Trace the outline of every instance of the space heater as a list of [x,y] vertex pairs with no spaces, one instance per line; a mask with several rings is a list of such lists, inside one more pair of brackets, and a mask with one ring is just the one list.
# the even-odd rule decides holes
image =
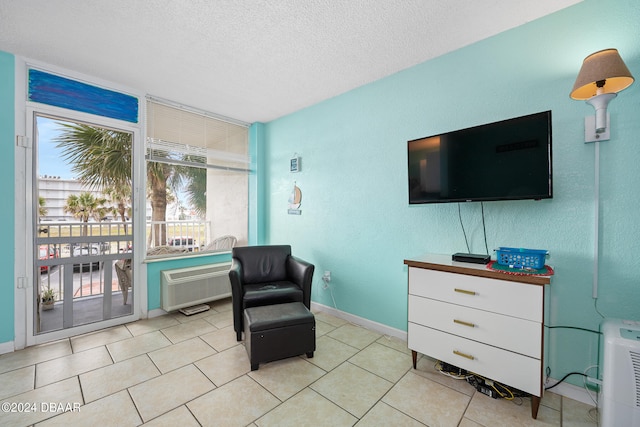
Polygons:
[[599,401],[601,420],[601,427],[640,427],[640,322],[627,320],[613,319],[606,319],[602,324],[602,329],[604,345],[602,369],[602,387]]

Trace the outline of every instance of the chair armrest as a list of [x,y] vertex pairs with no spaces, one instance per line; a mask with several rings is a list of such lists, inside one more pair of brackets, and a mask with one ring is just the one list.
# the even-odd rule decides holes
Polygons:
[[315,266],[312,264],[299,258],[290,255],[287,259],[287,275],[290,280],[301,288],[303,292],[303,302],[308,309],[310,309],[311,288]]
[[242,297],[242,264],[238,260],[234,258],[231,265],[229,272],[229,277],[231,285],[232,297],[234,300],[241,301]]
[[234,328],[238,336],[238,342],[241,338],[243,309],[244,309],[243,305],[242,276],[243,278],[242,269],[242,264],[236,258],[232,258],[232,263],[229,272],[229,276],[232,294],[233,319],[234,323]]

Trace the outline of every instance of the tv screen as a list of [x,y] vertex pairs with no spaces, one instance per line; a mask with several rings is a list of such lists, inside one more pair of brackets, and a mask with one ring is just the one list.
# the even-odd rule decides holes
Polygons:
[[552,151],[551,110],[529,115],[432,136],[408,141],[408,187],[410,204],[478,201],[533,199],[552,198]]

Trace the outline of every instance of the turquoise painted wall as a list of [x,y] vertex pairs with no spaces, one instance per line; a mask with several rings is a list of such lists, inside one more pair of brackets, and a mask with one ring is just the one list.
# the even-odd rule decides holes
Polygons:
[[[407,200],[406,142],[411,139],[546,110],[552,110],[554,199],[541,201],[489,202],[484,205],[489,250],[501,246],[549,249],[556,272],[550,291],[549,326],[574,326],[598,331],[601,318],[591,297],[594,260],[594,144],[583,144],[583,117],[594,114],[592,107],[568,97],[584,56],[598,50],[616,46],[634,75],[640,79],[640,4],[635,0],[587,0],[575,6],[414,67],[277,120],[265,124],[265,187],[266,238],[269,243],[291,243],[295,254],[316,264],[313,301],[342,310],[404,331],[407,325],[407,270],[402,260],[425,253],[467,252],[458,217],[457,204],[409,206]],[[640,245],[640,198],[637,194],[640,187],[640,85],[638,81],[611,103],[612,139],[601,144],[600,296],[596,306],[604,316],[640,319],[640,259],[635,255]],[[551,374],[555,379],[597,363],[598,334],[572,329],[548,329]],[[472,252],[485,252],[479,202],[460,206]],[[287,215],[287,201],[295,181],[303,192],[301,216]],[[289,159],[296,153],[302,157],[302,172],[288,173]],[[331,270],[333,295],[320,287],[322,271]]]
[[14,341],[14,242],[15,238],[14,227],[14,211],[13,207],[14,189],[12,184],[15,180],[14,175],[14,149],[15,145],[14,138],[14,125],[15,121],[14,108],[14,82],[15,64],[13,55],[0,51],[0,147],[4,147],[0,156],[0,182],[5,183],[2,193],[4,202],[0,212],[0,239],[3,243],[0,247],[0,271],[2,271],[2,278],[0,282],[0,343]]

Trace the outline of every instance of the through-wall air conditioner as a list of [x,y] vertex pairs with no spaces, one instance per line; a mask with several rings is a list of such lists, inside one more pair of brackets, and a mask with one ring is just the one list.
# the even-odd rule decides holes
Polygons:
[[231,296],[231,288],[228,273],[232,263],[218,263],[178,269],[164,270],[161,273],[162,310],[171,311],[224,298]]
[[604,348],[602,370],[602,388],[599,400],[601,416],[601,427],[640,427],[640,322],[636,321],[615,319],[606,319],[602,325]]

